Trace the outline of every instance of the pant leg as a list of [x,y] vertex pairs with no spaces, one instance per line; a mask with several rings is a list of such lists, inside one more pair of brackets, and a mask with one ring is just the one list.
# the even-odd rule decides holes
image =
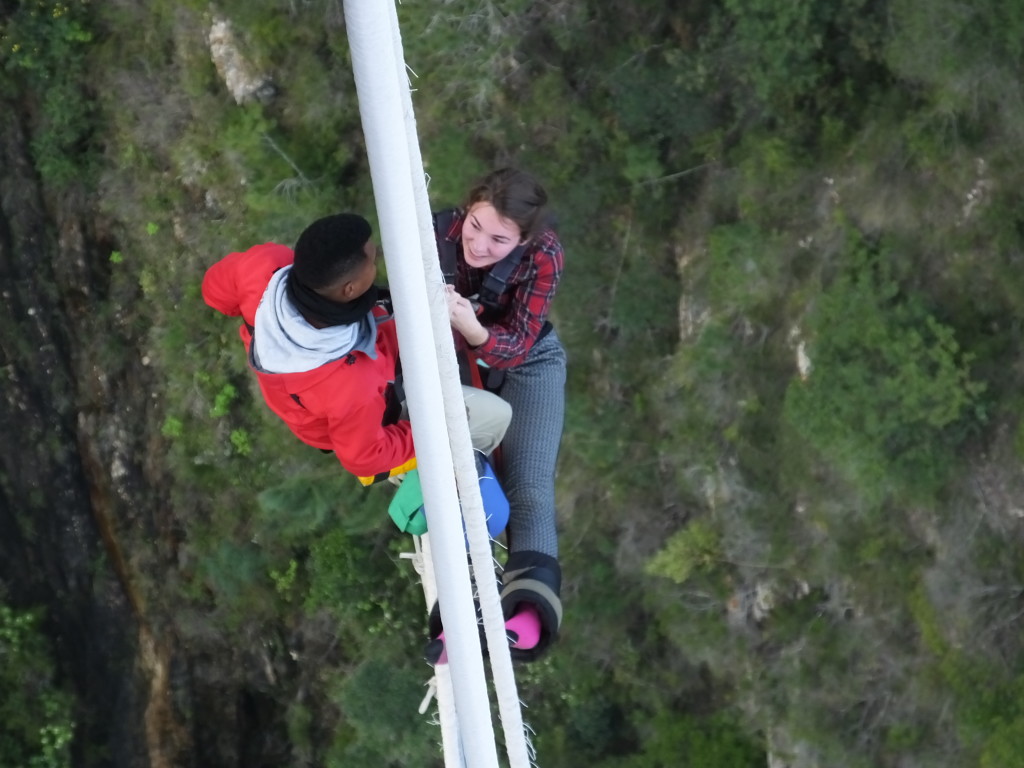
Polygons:
[[[502,441],[511,420],[511,406],[501,397],[491,392],[462,384],[462,390],[467,411],[467,417],[473,449],[489,456]],[[406,420],[410,419],[407,399],[401,402],[401,412],[399,418]]]
[[462,388],[466,406],[472,445],[474,449],[486,455],[490,455],[502,440],[506,433],[512,418],[512,407],[503,398],[490,392],[469,386],[463,384]]
[[566,355],[557,334],[552,330],[534,346],[524,363],[506,371],[500,394],[511,406],[512,418],[501,446],[503,486],[510,503],[508,539],[510,553],[528,550],[558,557],[555,498],[555,473],[565,414]]

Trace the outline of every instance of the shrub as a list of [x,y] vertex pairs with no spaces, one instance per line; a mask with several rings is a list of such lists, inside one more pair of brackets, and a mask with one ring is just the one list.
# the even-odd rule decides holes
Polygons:
[[0,700],[0,764],[10,766],[26,766],[30,768],[68,768],[71,764],[69,747],[74,731],[71,696],[57,684],[55,669],[40,626],[39,613],[15,610],[0,603],[0,690],[4,692]]
[[39,116],[32,143],[35,164],[45,181],[60,185],[67,184],[79,175],[88,158],[82,151],[82,146],[92,129],[92,110],[85,86],[85,48],[93,39],[87,23],[87,6],[85,0],[58,2],[36,0],[19,4],[16,10],[0,24],[0,67],[23,77],[33,91],[42,95],[37,107]]
[[823,291],[808,318],[809,355],[814,369],[806,380],[795,379],[787,391],[783,416],[796,435],[870,498],[881,499],[887,487],[933,491],[943,482],[952,462],[952,450],[982,418],[979,398],[985,387],[970,377],[971,356],[961,350],[951,329],[937,320],[918,296],[904,292],[895,274],[892,254],[872,249],[855,238],[849,243],[847,267]]

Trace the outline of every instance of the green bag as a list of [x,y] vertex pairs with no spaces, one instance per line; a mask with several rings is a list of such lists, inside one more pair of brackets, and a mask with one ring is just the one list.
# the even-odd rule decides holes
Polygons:
[[390,503],[388,513],[400,531],[415,535],[421,535],[427,532],[427,525],[420,481],[418,475],[418,470],[414,469],[407,472],[402,482]]

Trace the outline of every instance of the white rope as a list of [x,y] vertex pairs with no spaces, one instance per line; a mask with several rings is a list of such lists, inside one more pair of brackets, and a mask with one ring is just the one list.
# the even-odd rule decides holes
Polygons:
[[[442,748],[446,768],[453,766],[463,768],[467,765],[460,736],[458,712],[456,708],[454,690],[449,665],[436,665],[434,676],[431,681],[438,704],[438,714],[442,737]],[[418,544],[421,549],[424,575],[423,586],[426,605],[428,612],[438,599],[434,574],[434,563],[431,555],[429,534],[419,538]]]
[[[461,564],[465,562],[465,547],[448,435],[449,423],[458,423],[468,433],[465,410],[452,414],[442,389],[439,361],[447,357],[454,367],[454,350],[449,330],[443,338],[432,331],[438,325],[435,312],[447,319],[447,305],[436,284],[429,297],[422,270],[413,267],[423,250],[419,232],[408,225],[408,216],[418,208],[409,182],[413,177],[401,106],[404,89],[397,74],[393,34],[388,12],[373,0],[345,0],[344,7],[359,106],[392,295],[421,483],[431,529],[431,558],[444,622],[452,691],[459,730],[455,748],[445,743],[446,767],[457,768],[461,763],[449,761],[449,755],[458,755],[458,744],[466,763],[474,768],[499,768],[469,574]],[[444,675],[439,675],[439,702],[443,700]],[[445,410],[436,408],[444,401]],[[422,167],[415,172],[422,178]]]
[[[436,699],[438,704],[438,724],[441,728],[443,753],[446,767],[465,768],[466,763],[461,747],[451,679],[447,665],[435,666],[435,674],[427,683],[427,690],[418,709],[419,714],[426,714],[430,706],[432,700]],[[437,595],[428,535],[413,537],[414,553],[401,553],[400,558],[411,560],[415,571],[420,577],[428,612],[437,599]]]
[[[457,485],[483,624],[498,707],[510,768],[529,768],[531,761],[506,634],[505,621],[500,603],[490,540],[468,425],[464,416],[464,403],[456,359],[453,354],[440,361],[445,410]],[[426,284],[443,295],[444,287],[430,210],[430,204],[419,144],[410,87],[405,87],[401,94],[407,144],[422,248],[422,260]],[[396,74],[401,83],[409,83],[396,7],[389,1]],[[452,335],[447,315],[432,314],[434,336],[440,339]]]

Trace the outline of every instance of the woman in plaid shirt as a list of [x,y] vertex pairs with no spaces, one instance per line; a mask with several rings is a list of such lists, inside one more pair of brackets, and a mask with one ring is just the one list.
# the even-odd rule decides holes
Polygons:
[[565,350],[547,318],[563,269],[564,254],[556,232],[550,227],[545,190],[529,173],[505,167],[486,176],[470,190],[463,208],[434,216],[443,269],[446,255],[454,253],[454,264],[447,266],[450,322],[459,343],[490,370],[489,380],[500,379],[499,393],[512,407],[512,419],[501,446],[502,480],[511,507],[507,534],[509,554],[502,577],[502,600],[509,628],[520,637],[513,645],[513,658],[532,661],[555,639],[562,617],[555,509],[555,470],[564,419],[566,368]]

